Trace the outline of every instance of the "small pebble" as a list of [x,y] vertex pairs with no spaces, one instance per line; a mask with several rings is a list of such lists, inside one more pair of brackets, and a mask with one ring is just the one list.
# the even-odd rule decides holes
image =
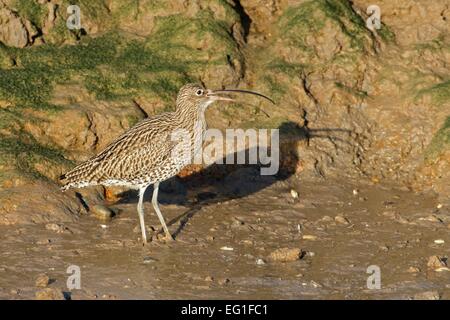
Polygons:
[[316,240],[317,238],[317,236],[311,235],[304,235],[303,234],[302,239],[307,240]]
[[43,245],[50,244],[51,242],[51,240],[49,239],[41,239],[36,242],[38,245]]
[[260,258],[256,260],[256,264],[259,265],[264,265],[267,263],[262,259]]
[[102,205],[95,205],[91,208],[91,212],[97,219],[102,220],[108,220],[114,217],[115,214],[114,211],[107,207]]
[[332,222],[333,220],[333,218],[327,215],[323,216],[325,217],[322,217],[321,221],[326,222]]
[[307,286],[315,288],[321,288],[322,286],[322,285],[318,283],[313,280],[312,279],[309,283],[307,282],[302,282],[301,285],[303,286]]
[[408,268],[407,271],[407,272],[412,273],[419,273],[420,271],[421,270],[417,267],[414,267],[412,266]]
[[44,288],[48,286],[50,283],[50,278],[45,274],[41,274],[36,278],[35,285],[36,287],[40,287]]
[[242,221],[236,218],[233,218],[233,222],[231,224],[231,228],[239,228],[245,225],[246,224]]
[[247,246],[251,246],[255,244],[254,243],[252,240],[244,239],[246,240],[241,240],[240,243]]
[[358,189],[353,189],[352,193],[354,194],[352,195],[356,195],[355,196],[359,194],[359,193]]
[[446,242],[442,239],[437,239],[433,241],[435,242],[433,243],[438,244],[443,244]]
[[219,279],[218,282],[219,285],[226,285],[226,284],[230,283],[230,279],[226,278],[222,279]]
[[67,228],[60,224],[53,223],[49,223],[45,225],[45,228],[48,230],[53,231],[57,233],[63,233],[68,230]]
[[147,256],[143,258],[143,263],[146,264],[150,264],[156,262],[157,260],[151,257]]
[[220,248],[220,250],[229,251],[233,251],[234,249],[234,248],[226,246],[224,246]]
[[440,209],[444,206],[443,205],[439,203],[436,207],[438,208],[436,209]]
[[65,298],[63,293],[61,290],[54,288],[46,288],[36,292],[35,296],[37,300],[65,300]]
[[346,218],[342,215],[337,215],[334,219],[337,223],[345,225],[348,225],[349,223],[348,219]]
[[298,248],[280,248],[270,253],[269,257],[268,255],[268,260],[274,262],[290,262],[298,260],[302,258],[303,254],[302,250]]
[[297,191],[293,189],[292,190],[291,188],[290,193],[292,197],[292,198],[297,199],[298,199],[299,195]]
[[430,256],[427,263],[428,268],[436,270],[437,269],[444,267],[444,268],[448,266],[447,265],[443,258],[438,256]]

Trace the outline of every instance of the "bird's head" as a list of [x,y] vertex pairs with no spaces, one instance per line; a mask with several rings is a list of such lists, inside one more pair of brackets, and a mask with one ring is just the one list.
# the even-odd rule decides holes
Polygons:
[[256,92],[244,90],[235,89],[213,90],[207,89],[202,86],[198,84],[185,84],[180,90],[177,97],[177,108],[192,108],[204,111],[212,103],[216,101],[236,101],[227,95],[234,93],[244,93],[256,95],[264,98],[274,103],[271,99],[263,95]]

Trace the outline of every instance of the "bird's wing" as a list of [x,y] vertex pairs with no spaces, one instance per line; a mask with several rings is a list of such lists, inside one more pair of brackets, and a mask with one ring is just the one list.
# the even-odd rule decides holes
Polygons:
[[119,179],[130,175],[136,169],[134,168],[143,164],[151,165],[153,163],[156,165],[164,157],[170,154],[174,144],[171,140],[172,127],[170,117],[156,117],[143,120],[127,131],[120,136],[97,155],[76,167],[61,177],[62,182],[68,187],[83,183],[98,182],[105,179],[112,178]]

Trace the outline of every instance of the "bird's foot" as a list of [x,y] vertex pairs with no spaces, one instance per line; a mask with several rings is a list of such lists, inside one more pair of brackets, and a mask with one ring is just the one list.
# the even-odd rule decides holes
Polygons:
[[144,240],[143,238],[141,244],[142,242],[142,246],[144,246],[144,247],[148,245],[148,241],[145,237]]

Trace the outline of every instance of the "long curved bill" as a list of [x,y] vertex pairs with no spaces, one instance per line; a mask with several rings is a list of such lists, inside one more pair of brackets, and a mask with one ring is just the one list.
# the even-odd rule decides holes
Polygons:
[[222,90],[209,90],[207,94],[208,96],[212,96],[216,98],[218,100],[230,101],[234,101],[234,99],[222,96],[219,95],[222,93],[239,93],[250,94],[258,96],[263,98],[269,101],[273,104],[276,104],[273,100],[266,96],[257,92],[247,90],[235,89],[224,89]]

